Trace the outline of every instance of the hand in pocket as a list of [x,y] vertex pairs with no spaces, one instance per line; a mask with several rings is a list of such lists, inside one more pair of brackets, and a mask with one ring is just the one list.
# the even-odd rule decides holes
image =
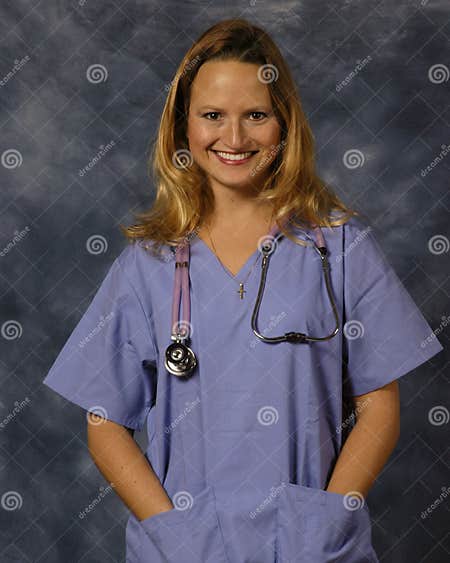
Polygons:
[[280,562],[301,560],[302,558],[310,563],[379,563],[371,543],[371,525],[368,507],[364,504],[354,509],[347,496],[319,489],[289,483],[280,496],[277,538],[277,548]]
[[193,498],[189,508],[182,510],[174,509],[159,513],[141,521],[140,525],[142,530],[141,547],[141,563],[190,563],[194,562],[211,563],[228,563],[226,559],[215,507],[215,498],[213,488],[210,485]]

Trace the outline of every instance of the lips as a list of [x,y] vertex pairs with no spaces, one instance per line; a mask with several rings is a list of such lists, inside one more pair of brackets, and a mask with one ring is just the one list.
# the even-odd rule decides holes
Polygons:
[[[215,155],[219,162],[228,166],[237,166],[242,165],[250,161],[253,157],[258,151],[249,151],[242,153],[241,152],[237,153],[228,153],[221,151],[211,150]],[[225,158],[219,153],[235,155],[248,154],[247,158]]]
[[256,150],[252,151],[245,151],[233,152],[217,150],[211,149],[212,152],[217,153],[222,153],[226,154],[235,155],[249,153],[256,154],[254,153],[260,152]]

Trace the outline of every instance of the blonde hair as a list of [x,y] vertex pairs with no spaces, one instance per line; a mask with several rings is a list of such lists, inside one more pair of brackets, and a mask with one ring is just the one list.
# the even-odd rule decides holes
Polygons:
[[[204,173],[192,159],[186,135],[191,86],[201,65],[210,60],[230,60],[256,64],[263,76],[269,76],[269,80],[265,80],[269,89],[274,111],[280,125],[281,139],[276,156],[271,165],[271,173],[254,199],[272,205],[273,217],[283,234],[298,244],[305,244],[290,233],[289,226],[307,228],[317,225],[331,227],[343,224],[352,216],[360,214],[346,206],[315,172],[314,138],[303,111],[297,89],[288,66],[278,48],[266,32],[243,19],[228,19],[219,22],[203,33],[187,52],[180,64],[170,88],[161,117],[158,134],[149,160],[156,186],[156,198],[148,212],[134,214],[139,222],[127,227],[119,226],[131,243],[138,239],[149,239],[157,254],[163,244],[176,245],[182,243],[186,236],[197,229],[203,220],[213,210],[213,194]],[[334,211],[341,214],[337,217],[331,217]]]

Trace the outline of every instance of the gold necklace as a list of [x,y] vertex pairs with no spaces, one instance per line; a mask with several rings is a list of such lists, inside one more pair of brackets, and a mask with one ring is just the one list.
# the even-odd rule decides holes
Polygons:
[[[261,252],[258,252],[258,255],[250,271],[243,282],[238,282],[240,287],[236,292],[240,294],[240,299],[243,300],[244,294],[247,291],[244,289],[244,285],[254,268],[261,255]],[[208,231],[208,234],[212,244],[214,253],[218,261],[228,276],[235,280],[235,276],[232,276],[228,270],[223,264],[217,254],[216,248],[213,240],[211,234],[210,230],[207,224],[205,224]]]

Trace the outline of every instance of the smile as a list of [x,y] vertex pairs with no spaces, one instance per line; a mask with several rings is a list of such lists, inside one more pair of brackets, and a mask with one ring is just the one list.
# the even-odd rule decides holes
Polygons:
[[259,151],[252,151],[241,153],[231,153],[219,151],[211,150],[217,157],[220,161],[226,163],[226,164],[230,163],[234,163],[239,164],[249,161],[254,154]]

